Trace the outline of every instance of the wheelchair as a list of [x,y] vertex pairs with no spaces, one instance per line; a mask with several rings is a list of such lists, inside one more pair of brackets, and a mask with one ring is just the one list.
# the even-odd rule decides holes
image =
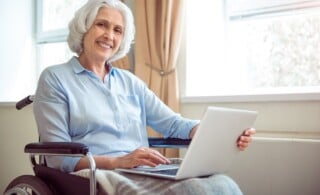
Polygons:
[[[95,177],[96,167],[93,157],[89,149],[85,144],[70,142],[34,142],[26,145],[24,149],[25,153],[29,154],[29,158],[33,169],[34,175],[22,175],[17,177],[9,183],[3,195],[66,195],[70,194],[85,195],[94,195],[99,193],[99,185],[97,185]],[[49,155],[79,157],[84,157],[88,160],[90,172],[90,177],[89,179],[63,172],[59,170],[46,166],[45,158],[44,157]],[[148,137],[149,147],[156,148],[187,148],[191,140],[185,140],[174,138],[169,138],[167,139],[155,137]],[[33,96],[31,95],[17,102],[16,107],[19,110],[33,102]]]

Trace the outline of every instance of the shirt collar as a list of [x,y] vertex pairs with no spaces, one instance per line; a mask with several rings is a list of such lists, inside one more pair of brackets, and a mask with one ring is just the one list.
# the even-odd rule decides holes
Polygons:
[[[86,72],[92,72],[90,71],[89,71],[82,66],[77,58],[77,56],[76,58],[75,56],[71,58],[69,62],[72,66],[75,73],[77,74],[81,73],[85,71]],[[108,69],[109,74],[113,76],[114,74],[114,69],[111,63],[106,63],[106,67],[107,66],[109,70]]]

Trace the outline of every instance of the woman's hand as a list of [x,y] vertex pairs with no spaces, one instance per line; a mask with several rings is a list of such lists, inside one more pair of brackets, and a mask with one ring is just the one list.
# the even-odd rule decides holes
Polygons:
[[251,136],[255,134],[256,130],[253,128],[249,128],[245,130],[244,130],[242,134],[243,135],[240,135],[237,141],[237,146],[241,151],[245,150],[248,146],[252,139]]
[[166,164],[170,163],[170,160],[165,157],[156,150],[151,149],[146,147],[142,147],[135,150],[131,153],[123,156],[116,159],[117,163],[117,168],[133,168],[138,166],[145,165],[153,167],[158,165],[159,164]]

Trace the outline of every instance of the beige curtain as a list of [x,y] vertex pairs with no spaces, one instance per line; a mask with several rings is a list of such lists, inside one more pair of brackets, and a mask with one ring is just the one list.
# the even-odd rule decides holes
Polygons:
[[112,65],[115,67],[127,70],[131,70],[131,67],[128,55],[124,56],[124,57],[112,62]]
[[[135,16],[136,26],[135,49],[135,74],[147,83],[148,87],[166,104],[175,111],[179,112],[179,102],[176,69],[176,64],[181,40],[182,26],[184,10],[184,0],[135,0]],[[166,150],[160,151],[170,158],[178,155],[178,150]],[[153,131],[149,129],[149,136],[160,136]]]

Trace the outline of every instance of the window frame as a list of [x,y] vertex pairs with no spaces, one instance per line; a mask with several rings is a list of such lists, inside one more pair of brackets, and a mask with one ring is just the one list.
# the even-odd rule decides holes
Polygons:
[[61,42],[66,41],[68,32],[68,29],[66,28],[58,29],[54,30],[46,31],[43,30],[42,22],[43,14],[43,0],[37,0],[36,3],[36,44],[48,43],[57,42]]
[[[65,27],[61,28],[57,27],[52,29],[53,30],[44,30],[43,26],[43,18],[44,20],[43,14],[44,10],[43,9],[43,2],[46,0],[37,0],[36,3],[36,22],[35,20],[36,28],[36,37],[35,41],[36,49],[36,64],[37,64],[35,72],[36,72],[36,76],[39,77],[43,69],[49,65],[57,64],[56,62],[52,62],[48,64],[47,63],[43,63],[43,59],[41,54],[43,50],[42,51],[41,47],[47,45],[45,44],[66,43],[67,45],[67,38],[69,31],[67,24]],[[86,2],[83,0],[84,1],[80,2],[77,0],[72,0],[76,3],[80,3],[79,5],[83,4]],[[58,59],[59,63],[61,62]]]

